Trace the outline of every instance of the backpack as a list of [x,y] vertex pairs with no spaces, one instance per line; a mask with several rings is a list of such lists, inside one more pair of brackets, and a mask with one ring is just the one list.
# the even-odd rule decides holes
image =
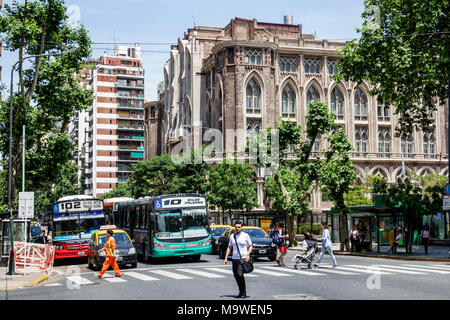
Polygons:
[[273,242],[278,246],[282,245],[284,240],[284,239],[280,237],[279,231],[275,231],[274,234],[273,238]]

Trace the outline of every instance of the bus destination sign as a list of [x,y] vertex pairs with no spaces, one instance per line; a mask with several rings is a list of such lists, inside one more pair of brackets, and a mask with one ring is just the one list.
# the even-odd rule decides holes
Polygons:
[[173,198],[169,198],[157,199],[155,201],[155,208],[158,209],[174,208],[195,207],[202,207],[206,206],[206,202],[205,198],[201,197],[171,197]]
[[58,213],[83,212],[85,212],[91,210],[95,211],[102,210],[103,210],[103,201],[101,200],[72,200],[74,201],[70,201],[60,202],[53,205],[53,211],[55,214]]

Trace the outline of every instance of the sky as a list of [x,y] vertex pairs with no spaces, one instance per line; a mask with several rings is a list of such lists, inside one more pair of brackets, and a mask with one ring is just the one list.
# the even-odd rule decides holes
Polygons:
[[[364,7],[363,0],[290,0],[276,1],[258,0],[230,0],[224,1],[208,0],[65,0],[71,21],[79,20],[89,31],[93,44],[92,58],[97,58],[106,52],[113,55],[114,43],[141,43],[142,52],[141,56],[145,74],[145,92],[146,100],[157,100],[157,86],[163,79],[163,65],[169,58],[170,44],[176,44],[178,38],[182,38],[187,29],[196,26],[225,27],[233,17],[254,18],[260,22],[283,23],[283,16],[292,14],[294,24],[302,24],[302,33],[315,33],[318,39],[323,39],[343,41],[357,38],[356,28],[360,27],[362,23],[361,15]],[[18,58],[17,52],[10,53],[3,50],[0,64],[3,68],[1,81],[9,89],[11,66]],[[3,3],[12,4],[12,0],[4,0]],[[3,98],[9,93],[3,89]]]

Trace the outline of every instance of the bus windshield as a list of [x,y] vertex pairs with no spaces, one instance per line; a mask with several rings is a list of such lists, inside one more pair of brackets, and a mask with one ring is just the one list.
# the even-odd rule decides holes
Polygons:
[[87,233],[90,233],[94,231],[99,230],[100,226],[104,224],[104,217],[100,218],[91,218],[85,219],[81,218],[80,220],[76,219],[72,220],[54,221],[55,236],[60,236],[75,235]]
[[168,239],[206,237],[209,233],[207,229],[208,223],[206,208],[201,208],[199,209],[175,209],[168,211],[161,211],[156,213],[156,237],[161,240]]

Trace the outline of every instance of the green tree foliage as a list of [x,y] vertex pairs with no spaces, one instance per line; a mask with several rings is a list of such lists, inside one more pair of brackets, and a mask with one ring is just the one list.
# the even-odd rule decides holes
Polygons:
[[127,182],[130,186],[132,197],[137,198],[145,196],[149,194],[156,196],[164,194],[185,193],[205,193],[205,189],[206,164],[200,164],[187,164],[183,163],[177,164],[173,162],[170,154],[164,154],[159,156],[156,156],[147,161],[141,161],[134,165],[132,174]]
[[344,193],[344,197],[345,205],[348,206],[372,205],[372,201],[369,197],[365,196],[371,191],[366,187],[367,186],[354,184],[354,185],[349,187],[349,189],[345,195]]
[[[60,0],[36,0],[23,3],[16,1],[4,5],[0,19],[0,39],[3,43],[4,50],[17,52],[17,59],[21,61],[17,66],[15,75],[19,81],[19,90],[13,96],[13,125],[12,188],[13,202],[16,196],[16,189],[21,189],[22,125],[26,125],[26,190],[34,191],[38,210],[44,210],[43,206],[50,203],[58,196],[66,195],[77,191],[72,187],[78,183],[75,178],[76,169],[70,162],[72,153],[76,150],[76,146],[70,142],[65,132],[69,121],[75,110],[83,110],[92,103],[92,91],[86,91],[81,88],[76,76],[82,61],[90,55],[90,40],[84,26],[74,27],[69,25],[64,2]],[[2,168],[8,168],[9,141],[9,99],[2,102],[0,110],[0,122],[6,124],[0,127],[0,151],[2,155]],[[76,51],[64,56],[32,58],[23,63],[24,56],[65,51],[77,47]],[[7,180],[3,180],[7,186]]]
[[100,199],[104,200],[105,199],[119,197],[131,197],[131,185],[127,182],[128,183],[124,183],[120,184],[116,187],[108,192],[101,195],[100,198]]
[[365,186],[370,189],[370,193],[371,193],[373,197],[375,194],[385,194],[387,191],[387,179],[379,176],[372,175],[368,175],[365,182]]
[[336,81],[349,80],[360,83],[365,79],[375,86],[371,94],[381,94],[382,99],[400,115],[396,134],[406,136],[414,130],[428,130],[433,121],[429,116],[430,112],[436,109],[436,103],[443,104],[448,95],[447,88],[450,71],[450,37],[449,0],[416,1],[412,0],[364,0],[365,10],[362,16],[364,20],[362,28],[356,30],[361,34],[360,39],[352,41],[340,52],[343,56],[338,65],[339,72],[336,76]]
[[426,198],[429,203],[428,210],[428,214],[437,214],[438,212],[442,212],[443,195],[443,191],[444,187],[448,182],[448,177],[437,174],[427,174],[423,176],[420,176],[412,172],[411,180],[416,183],[421,187],[422,191],[422,196]]
[[231,214],[233,210],[245,211],[247,212],[258,206],[257,195],[256,190],[257,186],[254,180],[254,171],[246,165],[230,160],[225,159],[216,167],[211,167],[208,174],[207,196],[209,204],[220,209],[223,215],[227,211],[231,221]]

